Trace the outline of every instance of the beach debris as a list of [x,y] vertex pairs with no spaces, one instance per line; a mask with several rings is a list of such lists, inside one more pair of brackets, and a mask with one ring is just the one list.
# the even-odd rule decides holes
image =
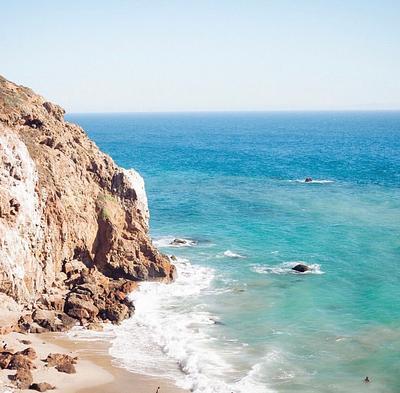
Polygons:
[[46,382],[42,382],[40,383],[34,383],[30,385],[29,389],[31,390],[35,390],[41,392],[45,392],[49,390],[53,390],[57,388],[56,387]]
[[310,269],[311,268],[306,265],[302,264],[298,264],[293,267],[292,266],[292,270],[303,273],[309,271]]

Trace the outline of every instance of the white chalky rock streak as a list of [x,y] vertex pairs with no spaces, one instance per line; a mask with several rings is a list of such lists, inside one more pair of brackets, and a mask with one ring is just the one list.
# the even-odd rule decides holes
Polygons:
[[41,286],[43,281],[42,267],[35,256],[35,251],[43,240],[43,231],[41,225],[41,212],[38,194],[35,190],[38,181],[38,177],[35,165],[25,145],[14,133],[0,130],[0,195],[6,207],[11,199],[15,199],[19,205],[18,210],[14,216],[6,215],[4,211],[0,216],[0,286],[12,296],[25,301],[33,298],[37,288]]
[[150,219],[148,204],[147,196],[146,194],[144,180],[142,176],[138,172],[133,169],[125,170],[127,169],[122,169],[128,184],[130,188],[134,190],[137,196],[137,207],[140,211],[144,219],[147,226],[149,225],[149,217]]

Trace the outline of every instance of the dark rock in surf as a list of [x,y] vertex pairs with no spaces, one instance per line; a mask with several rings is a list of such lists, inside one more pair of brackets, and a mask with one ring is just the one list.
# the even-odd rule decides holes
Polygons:
[[176,238],[171,242],[171,245],[184,245],[188,244],[188,241],[184,239]]
[[293,271],[294,269],[294,271],[303,273],[308,271],[311,269],[306,265],[302,264],[298,264],[292,268]]

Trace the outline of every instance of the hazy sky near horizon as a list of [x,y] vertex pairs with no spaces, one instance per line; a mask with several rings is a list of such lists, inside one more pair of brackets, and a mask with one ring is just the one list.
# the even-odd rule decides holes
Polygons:
[[281,110],[400,109],[400,1],[339,0],[211,1],[156,1],[100,0],[70,1],[15,0],[0,3],[1,20],[0,27],[0,74],[17,83],[25,85],[65,107],[68,112],[91,112],[237,110]]

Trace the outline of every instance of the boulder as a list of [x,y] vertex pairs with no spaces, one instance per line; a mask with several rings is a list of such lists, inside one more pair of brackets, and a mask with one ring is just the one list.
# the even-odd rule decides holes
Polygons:
[[310,268],[306,265],[302,264],[298,264],[296,265],[291,269],[297,272],[301,272],[302,273],[310,270]]
[[57,371],[62,372],[69,374],[75,374],[76,372],[75,366],[71,363],[61,363],[55,367]]
[[41,392],[45,392],[49,390],[54,390],[55,388],[56,387],[46,382],[42,382],[40,383],[34,383],[28,388],[31,390],[35,390]]
[[8,366],[8,369],[14,370],[25,369],[30,370],[34,368],[34,366],[31,360],[26,356],[19,353],[15,353],[17,354],[14,354]]
[[40,334],[45,332],[49,330],[41,326],[35,322],[33,322],[27,325],[24,325],[24,331],[27,331],[31,333],[35,333]]
[[19,354],[25,356],[31,360],[35,360],[37,358],[37,354],[34,348],[30,347],[29,347],[21,351],[17,352],[16,355]]
[[74,364],[76,364],[78,358],[65,354],[52,353],[47,356],[46,361],[49,367],[54,367],[58,370],[57,371],[66,373],[71,374],[76,373],[76,370]]
[[58,315],[58,316],[65,330],[69,330],[70,329],[74,326],[76,325],[77,321],[76,319],[64,313],[62,313]]
[[17,370],[16,374],[9,377],[14,382],[18,389],[28,389],[31,385],[33,381],[32,372],[28,369],[23,369],[23,368]]
[[70,293],[66,301],[65,308],[65,312],[70,316],[77,319],[81,320],[85,319],[88,320],[92,320],[99,314],[99,309],[93,304],[93,300],[87,295],[80,294],[74,293]]
[[14,355],[10,352],[8,351],[4,351],[0,353],[0,369],[7,369]]
[[43,294],[41,300],[43,304],[47,309],[51,310],[58,311],[58,312],[63,311],[65,302],[64,298],[62,294],[58,293],[59,294],[53,294],[49,295],[47,294]]
[[102,310],[101,315],[102,319],[108,320],[112,322],[113,323],[117,323],[117,324],[121,322],[129,316],[130,316],[130,310],[128,306],[124,304],[117,302],[113,302],[106,307],[106,309]]
[[55,311],[49,310],[36,309],[33,314],[32,316],[34,321],[35,322],[42,327],[49,330],[54,331],[54,326],[56,322],[56,315]]

